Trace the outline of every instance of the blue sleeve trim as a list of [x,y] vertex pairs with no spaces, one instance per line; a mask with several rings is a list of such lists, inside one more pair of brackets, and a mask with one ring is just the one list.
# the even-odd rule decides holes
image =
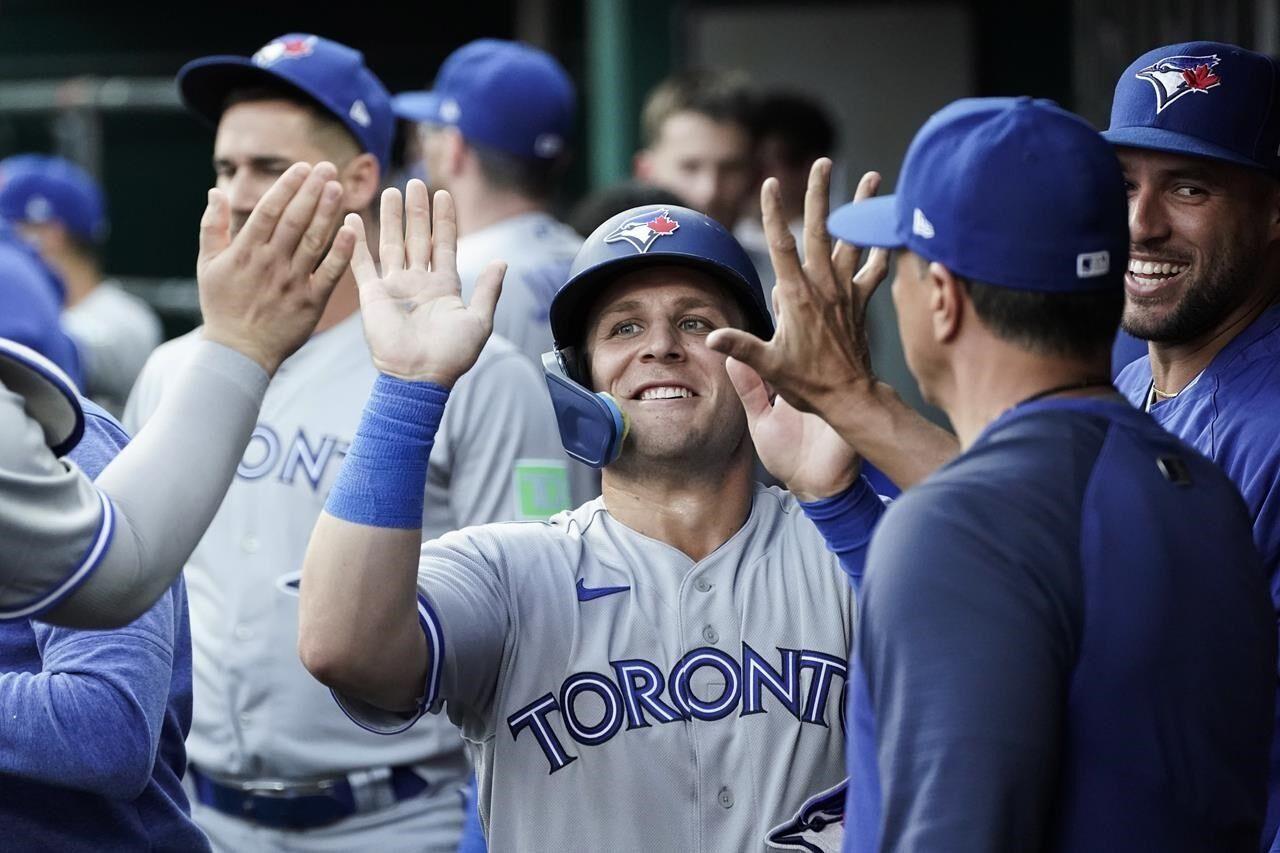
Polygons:
[[337,479],[326,500],[325,511],[337,518],[364,525],[400,529],[421,528],[429,456],[448,398],[448,390],[432,383],[406,381],[380,374],[375,382],[361,420]]
[[427,641],[428,669],[423,695],[419,701],[416,713],[394,726],[375,726],[353,714],[343,696],[336,691],[330,690],[333,697],[346,716],[362,729],[379,735],[394,735],[406,731],[435,706],[438,700],[445,645],[443,632],[439,621],[427,599],[419,593],[417,603],[419,623]]
[[114,505],[102,491],[95,489],[101,506],[99,525],[92,543],[81,560],[79,565],[68,577],[52,590],[33,601],[12,607],[0,609],[0,621],[8,621],[33,618],[57,606],[78,589],[100,564],[110,545],[115,530]]
[[884,502],[875,492],[865,476],[860,475],[850,487],[838,495],[811,502],[800,501],[801,508],[823,537],[829,550],[839,558],[842,567],[856,587],[860,584],[865,566],[867,548],[876,525],[886,509]]

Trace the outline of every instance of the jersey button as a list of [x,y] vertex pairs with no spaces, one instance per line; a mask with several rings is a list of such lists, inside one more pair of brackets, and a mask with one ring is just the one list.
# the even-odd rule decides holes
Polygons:
[[235,626],[234,633],[234,637],[240,641],[249,641],[253,636],[253,632],[251,628],[243,624]]
[[712,585],[706,580],[702,578],[695,581],[694,586],[697,591],[705,593],[709,591]]
[[718,797],[718,801],[723,808],[728,809],[732,807],[734,803],[734,799],[731,790],[727,787],[723,787],[720,791]]
[[249,535],[242,540],[242,549],[245,553],[252,554],[256,553],[259,549],[260,543],[256,537]]
[[718,632],[711,626],[707,626],[703,628],[702,637],[709,643],[714,644],[718,642],[719,638]]

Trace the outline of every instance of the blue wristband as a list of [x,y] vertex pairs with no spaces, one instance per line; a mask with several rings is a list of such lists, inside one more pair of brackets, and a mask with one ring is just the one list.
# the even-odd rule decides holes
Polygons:
[[337,479],[327,498],[324,511],[338,518],[365,525],[401,529],[421,528],[428,460],[448,396],[448,390],[432,383],[407,381],[380,374],[375,383]]
[[834,496],[811,502],[799,502],[805,514],[814,524],[825,540],[829,550],[839,558],[842,566],[855,585],[861,581],[866,557],[866,551],[876,524],[885,511],[886,507],[865,476],[860,475],[848,489]]

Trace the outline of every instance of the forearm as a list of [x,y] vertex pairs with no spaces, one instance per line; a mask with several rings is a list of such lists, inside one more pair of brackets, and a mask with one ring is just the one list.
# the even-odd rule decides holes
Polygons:
[[842,567],[856,590],[861,583],[871,536],[878,521],[885,511],[884,503],[874,491],[865,477],[859,476],[852,486],[836,496],[818,500],[801,502],[802,509],[823,536],[830,551],[838,557]]
[[258,365],[231,349],[202,341],[184,371],[162,399],[152,420],[102,473],[96,483],[116,507],[114,535],[98,566],[81,587],[47,617],[51,622],[85,628],[110,627],[125,624],[147,610],[178,575],[218,509],[253,428],[269,378]]
[[890,385],[876,381],[822,401],[817,412],[865,459],[875,466],[900,488],[905,489],[923,480],[960,452],[959,443],[953,434],[929,421],[904,401]]
[[445,389],[425,383],[411,383],[382,376],[375,385],[354,441],[317,525],[304,562],[301,587],[299,649],[304,664],[318,680],[346,694],[390,710],[409,710],[422,692],[427,666],[426,641],[417,621],[417,576],[427,463],[447,397]]

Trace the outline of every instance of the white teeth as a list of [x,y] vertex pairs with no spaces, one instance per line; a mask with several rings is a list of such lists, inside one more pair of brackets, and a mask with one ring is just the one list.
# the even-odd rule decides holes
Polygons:
[[687,389],[676,386],[659,386],[645,389],[640,396],[640,400],[669,399],[693,397],[692,392]]
[[1165,262],[1161,263],[1146,261],[1130,260],[1127,270],[1132,274],[1142,276],[1168,276],[1180,274],[1187,269],[1189,265]]

